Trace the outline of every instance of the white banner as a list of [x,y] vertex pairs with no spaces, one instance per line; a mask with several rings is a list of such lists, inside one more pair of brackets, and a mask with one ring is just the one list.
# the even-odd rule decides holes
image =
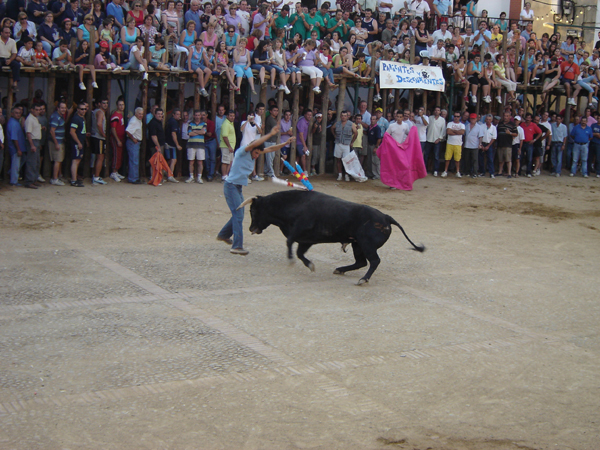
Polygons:
[[380,87],[383,89],[421,89],[444,92],[445,88],[445,81],[441,67],[437,67],[418,65],[411,65],[389,61],[380,61]]

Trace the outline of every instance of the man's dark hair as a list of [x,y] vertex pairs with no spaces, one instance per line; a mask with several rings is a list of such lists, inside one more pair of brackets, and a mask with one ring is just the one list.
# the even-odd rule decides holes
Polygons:
[[257,104],[255,108],[255,111],[262,107],[263,109],[265,106],[265,104],[261,102],[257,103]]
[[275,104],[274,104],[270,106],[269,111],[271,111],[276,108],[277,108],[279,107]]
[[235,114],[235,111],[231,109],[227,111],[227,115],[231,114]]
[[154,113],[156,116],[156,113],[160,112],[164,112],[162,108],[160,108],[160,107],[156,109]]

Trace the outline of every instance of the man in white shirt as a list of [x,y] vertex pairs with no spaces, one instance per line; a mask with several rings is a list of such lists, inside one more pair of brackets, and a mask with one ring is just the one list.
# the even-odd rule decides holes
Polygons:
[[240,18],[243,31],[239,34],[244,37],[248,37],[250,28],[250,19],[251,17],[249,11],[247,0],[241,0],[240,5],[239,3],[239,8],[236,12],[236,16]]
[[409,15],[413,17],[420,17],[424,19],[428,18],[430,10],[429,4],[424,0],[411,0],[410,4],[406,1],[403,3],[409,12]]
[[435,31],[432,35],[435,45],[440,38],[443,41],[450,40],[452,39],[452,35],[448,30],[448,26],[446,22],[442,22],[440,25],[440,29]]
[[463,136],[465,133],[465,126],[461,121],[461,114],[459,111],[455,111],[453,115],[453,121],[447,124],[447,136],[448,134],[445,156],[445,169],[441,176],[443,178],[447,177],[447,172],[450,161],[454,158],[457,170],[456,176],[460,178],[461,177],[460,170],[460,164],[462,149]]
[[423,153],[424,161],[426,166],[431,152],[433,152],[434,162],[433,175],[438,176],[440,153],[440,142],[444,139],[446,132],[446,121],[440,114],[440,107],[434,107],[434,114],[428,118],[428,123],[425,149]]
[[406,123],[403,123],[403,114],[400,110],[396,110],[395,113],[396,122],[391,124],[386,131],[395,141],[401,144],[405,141],[408,135],[410,128]]
[[443,40],[439,39],[436,44],[429,48],[429,55],[432,66],[437,66],[441,67],[446,61],[446,51]]
[[425,149],[426,142],[427,130],[429,122],[427,116],[423,113],[425,113],[424,107],[420,107],[417,112],[415,119],[415,124],[417,128],[419,135],[419,140],[421,145],[422,153],[424,153]]
[[126,144],[128,155],[129,164],[128,179],[129,183],[136,184],[141,184],[139,177],[139,160],[140,146],[142,139],[142,126],[143,128],[142,120],[144,116],[144,112],[143,108],[139,107],[135,109],[135,115],[129,120],[126,132],[127,137]]
[[488,171],[490,174],[490,178],[495,179],[494,156],[494,151],[495,149],[493,145],[497,138],[497,128],[492,124],[493,116],[489,113],[485,118],[485,125],[483,134],[481,151],[479,159],[479,176],[482,177],[485,175],[485,158],[487,154],[487,161]]
[[381,0],[377,0],[377,7],[380,13],[385,13],[388,18],[389,18],[391,11],[393,7],[393,3],[390,1]]

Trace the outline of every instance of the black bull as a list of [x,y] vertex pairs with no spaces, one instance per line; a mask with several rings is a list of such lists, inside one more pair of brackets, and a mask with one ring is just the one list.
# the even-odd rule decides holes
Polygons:
[[423,252],[426,247],[415,245],[408,237],[401,226],[391,217],[369,206],[354,203],[318,192],[298,191],[282,191],[263,197],[253,197],[243,202],[240,208],[251,202],[251,219],[250,232],[259,234],[270,225],[278,226],[287,239],[288,258],[293,259],[292,246],[294,242],[298,243],[297,256],[310,270],[314,272],[314,264],[304,256],[312,245],[323,243],[341,243],[344,247],[351,243],[355,259],[355,264],[336,268],[333,274],[341,274],[367,266],[368,260],[369,268],[366,274],[360,279],[358,284],[367,283],[381,261],[376,251],[385,244],[391,234],[391,225],[397,226],[416,251]]

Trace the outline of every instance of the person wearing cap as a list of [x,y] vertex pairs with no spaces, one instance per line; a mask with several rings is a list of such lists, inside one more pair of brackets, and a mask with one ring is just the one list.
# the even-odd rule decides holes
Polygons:
[[375,115],[377,120],[377,124],[380,128],[382,137],[390,124],[389,122],[383,115],[383,110],[381,107],[377,107],[375,111]]
[[513,138],[512,143],[512,162],[514,170],[513,172],[515,177],[519,178],[521,156],[522,152],[522,148],[525,138],[524,129],[520,126],[522,122],[521,116],[517,115],[514,119],[517,131],[517,136]]

